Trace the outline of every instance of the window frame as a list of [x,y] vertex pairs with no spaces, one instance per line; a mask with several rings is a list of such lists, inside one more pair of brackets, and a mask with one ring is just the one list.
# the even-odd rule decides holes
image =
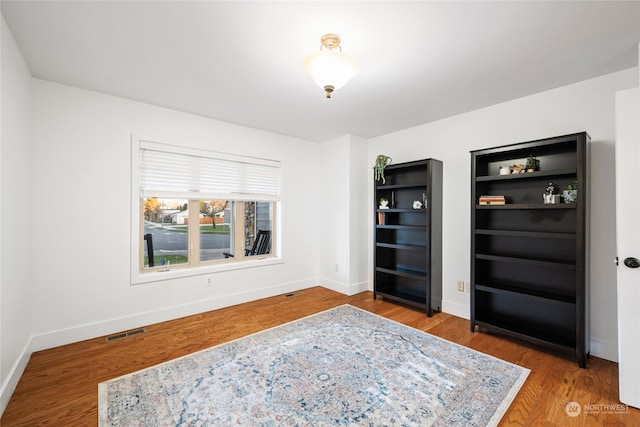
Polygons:
[[[248,257],[244,257],[244,222],[237,219],[243,218],[244,206],[245,200],[230,199],[234,204],[234,229],[231,236],[235,239],[235,253],[233,258],[199,262],[199,228],[190,226],[188,230],[188,239],[189,263],[149,268],[144,269],[144,199],[140,194],[140,144],[148,139],[136,139],[131,134],[131,207],[131,264],[130,277],[132,285],[211,274],[220,272],[252,268],[283,263],[279,242],[280,206],[280,200],[269,201],[272,210],[271,214],[272,232],[271,249],[269,254]],[[188,198],[189,208],[189,225],[199,224],[199,209],[192,209],[191,204],[199,203],[200,198]],[[205,286],[210,286],[210,280],[204,281]],[[185,150],[191,150],[187,147],[176,146]]]

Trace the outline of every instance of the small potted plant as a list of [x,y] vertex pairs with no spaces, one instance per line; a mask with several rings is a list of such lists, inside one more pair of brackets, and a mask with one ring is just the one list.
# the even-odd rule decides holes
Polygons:
[[565,203],[575,203],[577,199],[577,181],[574,181],[574,182],[568,185],[567,186],[563,191],[563,199]]
[[539,160],[531,154],[527,159],[525,169],[529,172],[533,172],[538,168],[539,164]]

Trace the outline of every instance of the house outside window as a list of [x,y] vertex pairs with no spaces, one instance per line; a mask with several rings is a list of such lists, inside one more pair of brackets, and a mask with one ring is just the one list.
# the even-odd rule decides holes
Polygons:
[[138,167],[133,167],[134,184],[132,200],[139,207],[132,229],[137,244],[132,244],[132,283],[145,282],[144,277],[159,273],[172,272],[168,277],[182,276],[243,267],[243,263],[253,267],[252,261],[277,258],[277,220],[279,193],[280,162],[139,140],[131,150]]

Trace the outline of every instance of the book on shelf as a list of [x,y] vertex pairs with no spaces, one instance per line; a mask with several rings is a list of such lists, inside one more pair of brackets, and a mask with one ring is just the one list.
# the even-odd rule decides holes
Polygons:
[[502,205],[506,204],[505,196],[501,195],[481,195],[479,198],[479,204],[482,205]]
[[378,215],[378,225],[385,225],[386,223],[385,213],[379,212]]

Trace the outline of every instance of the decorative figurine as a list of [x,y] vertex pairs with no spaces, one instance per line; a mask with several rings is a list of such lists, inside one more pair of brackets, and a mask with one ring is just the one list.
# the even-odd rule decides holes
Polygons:
[[556,186],[551,182],[550,182],[546,189],[544,194],[543,195],[543,203],[546,204],[554,204],[559,203],[560,197],[557,190]]
[[523,164],[514,164],[516,165],[511,165],[511,173],[514,174],[522,173],[526,172],[525,165]]
[[555,186],[552,182],[550,182],[547,187],[545,191],[545,194],[548,195],[556,194],[557,192],[557,190]]

